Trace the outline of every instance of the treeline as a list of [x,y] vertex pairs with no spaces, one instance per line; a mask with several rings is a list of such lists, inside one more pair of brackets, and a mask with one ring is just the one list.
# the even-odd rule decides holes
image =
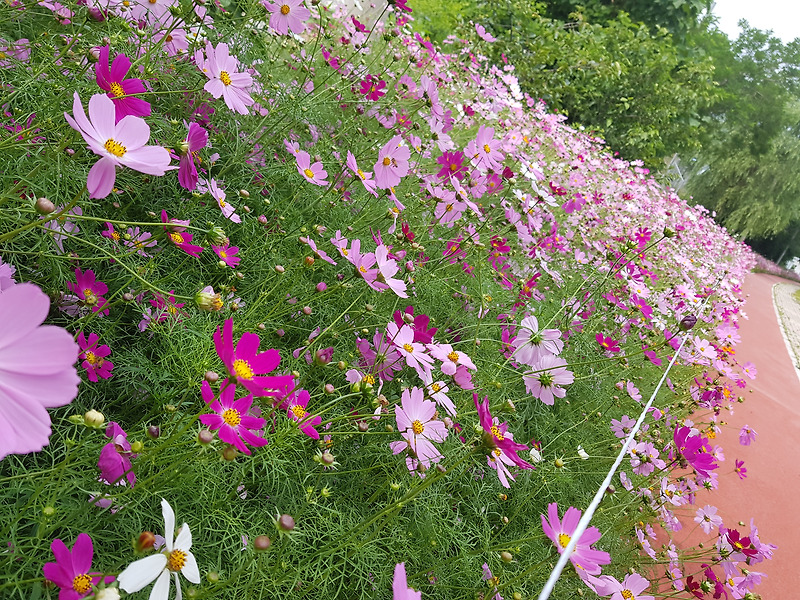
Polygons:
[[739,37],[733,41],[717,28],[705,0],[493,0],[453,0],[447,4],[432,0],[414,0],[416,27],[439,42],[452,33],[461,38],[477,39],[473,23],[481,23],[498,41],[480,47],[497,64],[514,63],[523,90],[546,101],[552,110],[565,114],[571,123],[584,126],[607,140],[609,147],[628,159],[640,159],[680,190],[682,195],[716,212],[718,221],[772,259],[800,254],[800,196],[797,189],[800,184],[800,39],[786,44],[769,33],[741,24]]

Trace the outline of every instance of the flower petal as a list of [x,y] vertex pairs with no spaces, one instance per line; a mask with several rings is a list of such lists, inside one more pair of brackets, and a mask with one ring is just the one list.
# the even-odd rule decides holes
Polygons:
[[113,189],[115,181],[115,162],[111,159],[105,156],[99,159],[91,169],[87,178],[87,187],[91,198],[96,199],[102,199],[107,197]]
[[188,552],[191,548],[192,542],[192,536],[189,527],[187,523],[183,523],[183,524],[175,541],[174,547],[181,550]]
[[175,514],[169,503],[163,498],[161,502],[163,516],[165,524],[165,543],[167,550],[171,552],[173,549],[173,543],[175,527]]
[[192,553],[187,553],[185,564],[181,572],[191,583],[200,584],[200,578],[199,569],[195,558]]
[[116,126],[116,130],[114,135],[114,139],[123,145],[129,152],[142,147],[146,144],[150,137],[150,128],[144,120],[138,117],[132,116],[125,116]]
[[108,139],[114,137],[116,121],[116,110],[113,101],[104,94],[95,94],[90,98],[88,111],[90,120],[98,135],[98,139],[103,142]]
[[166,555],[160,553],[148,556],[132,563],[119,575],[117,579],[120,589],[128,593],[134,593],[144,588],[162,574],[169,574],[166,569],[167,561]]

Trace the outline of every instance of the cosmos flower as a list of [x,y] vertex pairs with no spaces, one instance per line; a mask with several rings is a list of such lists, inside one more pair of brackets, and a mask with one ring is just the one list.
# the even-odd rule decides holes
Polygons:
[[61,539],[54,539],[51,545],[51,549],[57,561],[43,564],[43,571],[45,578],[60,588],[59,595],[59,600],[77,600],[85,597],[92,592],[93,587],[102,581],[109,583],[114,581],[114,576],[109,576],[104,578],[97,573],[90,572],[93,555],[93,545],[90,535],[81,532],[77,537],[73,549],[69,551]]
[[127,434],[117,423],[112,421],[107,426],[105,434],[111,441],[104,446],[101,450],[98,462],[102,480],[109,485],[126,481],[131,488],[136,484],[136,478],[131,461],[131,446],[127,439]]
[[215,414],[206,414],[199,417],[200,421],[214,431],[218,431],[217,436],[224,442],[232,445],[247,455],[252,454],[245,444],[256,447],[261,447],[267,444],[267,440],[255,433],[263,428],[265,423],[264,419],[252,416],[249,413],[253,400],[252,393],[235,401],[236,385],[224,385],[217,400],[208,381],[203,381],[201,388],[201,397]]
[[74,365],[79,353],[79,347],[67,331],[59,327],[41,324],[49,313],[50,299],[39,287],[30,283],[18,283],[4,290],[0,296],[0,321],[4,324],[0,331],[0,460],[9,454],[24,454],[40,450],[47,445],[51,431],[50,418],[46,409],[69,404],[76,396],[80,380]]
[[197,187],[198,179],[198,173],[195,161],[200,162],[198,152],[208,145],[208,131],[196,123],[190,123],[189,125],[186,139],[181,146],[181,154],[178,171],[178,176],[179,184],[184,188],[188,190],[193,190]]
[[741,445],[748,446],[754,441],[758,434],[752,429],[748,425],[744,425],[740,431],[739,437],[739,441]]
[[194,555],[190,552],[192,544],[192,536],[188,524],[183,523],[175,539],[175,514],[168,502],[163,498],[161,504],[165,527],[164,539],[165,549],[161,552],[147,556],[132,563],[118,576],[119,588],[130,594],[139,591],[154,581],[156,582],[150,595],[150,600],[167,600],[169,596],[170,572],[174,575],[175,584],[177,588],[176,598],[181,598],[179,572],[191,583],[200,584],[200,574]]
[[314,439],[319,439],[319,434],[315,428],[322,420],[320,416],[308,416],[307,408],[310,397],[308,390],[303,389],[298,392],[294,391],[284,399],[283,404],[287,410],[287,415],[293,420],[298,423],[300,430],[306,435]]
[[303,32],[305,28],[305,23],[310,17],[310,11],[306,8],[303,0],[277,0],[277,2],[271,2],[267,0],[262,0],[262,4],[271,15],[268,26],[281,35],[287,35],[290,30],[294,34],[299,34]]
[[169,151],[162,147],[145,145],[150,136],[150,128],[144,120],[135,116],[127,116],[117,122],[114,102],[105,94],[96,94],[91,97],[88,108],[89,118],[85,113],[79,95],[74,92],[73,117],[64,112],[65,118],[72,128],[80,133],[92,151],[101,157],[90,170],[87,180],[87,187],[91,198],[103,199],[110,194],[114,186],[117,166],[126,166],[134,170],[151,175],[162,176],[171,168]]
[[151,104],[142,99],[130,95],[147,92],[142,80],[136,78],[126,79],[131,63],[126,54],[117,54],[109,68],[109,55],[110,49],[107,44],[99,48],[99,58],[95,66],[96,82],[99,87],[107,92],[115,107],[116,111],[115,117],[117,122],[129,115],[141,117],[149,116],[151,112]]
[[572,384],[574,380],[574,374],[565,368],[566,360],[552,355],[545,355],[533,367],[532,371],[523,375],[526,389],[532,396],[540,399],[544,403],[553,406],[555,397],[564,398],[566,394],[566,390],[560,386]]
[[174,245],[191,256],[197,257],[202,253],[203,248],[191,243],[193,234],[185,232],[185,226],[189,224],[189,221],[185,221],[169,218],[165,210],[161,210],[161,221],[165,223],[164,230],[168,233],[167,238]]
[[[541,520],[543,531],[554,544],[561,555],[568,545],[583,513],[575,507],[569,507],[564,515],[563,520],[559,520],[557,503],[549,503],[548,508],[548,516],[541,515]],[[574,551],[570,556],[570,560],[577,570],[581,569],[591,575],[600,575],[602,566],[611,562],[610,555],[606,552],[594,549],[590,546],[599,540],[602,534],[596,527],[591,526],[584,531],[576,546]]]
[[112,377],[113,363],[105,358],[111,353],[109,346],[105,345],[98,346],[99,336],[94,333],[90,333],[87,340],[82,330],[78,335],[78,344],[83,351],[78,358],[83,360],[82,366],[86,371],[90,381],[97,382],[99,377],[105,379],[109,379]]
[[421,592],[414,590],[407,585],[407,578],[405,568],[405,563],[398,563],[395,567],[393,583],[392,587],[393,591],[393,600],[421,600]]
[[409,169],[410,149],[404,144],[401,136],[395,136],[384,145],[379,152],[377,161],[374,166],[375,179],[377,187],[381,189],[387,189],[395,187],[400,183],[402,177],[407,176]]
[[239,65],[237,59],[229,54],[229,46],[223,42],[219,43],[215,49],[207,39],[205,49],[205,59],[201,50],[197,50],[194,56],[197,66],[209,79],[203,89],[217,99],[222,97],[230,110],[244,115],[249,114],[248,107],[255,103],[248,91],[252,87],[253,81],[252,76],[248,73],[237,72]]
[[324,168],[321,162],[318,161],[311,164],[310,159],[310,155],[306,152],[301,150],[296,154],[297,168],[298,172],[308,181],[316,185],[323,186],[329,185],[326,180],[327,172]]
[[90,308],[94,312],[99,312],[101,316],[106,316],[110,313],[108,309],[103,309],[107,302],[103,295],[108,292],[108,288],[105,283],[96,280],[94,272],[90,269],[84,272],[77,268],[75,269],[76,283],[67,282],[67,286],[79,299],[81,304]]

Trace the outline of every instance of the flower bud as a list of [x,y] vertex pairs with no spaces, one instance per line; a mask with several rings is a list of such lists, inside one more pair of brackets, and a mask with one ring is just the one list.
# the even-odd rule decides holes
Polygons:
[[221,311],[224,305],[220,294],[214,292],[212,287],[208,286],[202,290],[197,292],[194,298],[196,304],[199,309],[205,312],[217,312]]
[[312,310],[310,306],[304,306],[302,310],[303,314],[307,316],[311,315],[312,314]]
[[214,584],[218,583],[220,580],[220,576],[218,572],[214,571],[210,571],[206,574],[206,578],[209,583]]
[[500,553],[500,557],[503,562],[508,563],[512,562],[513,558],[513,556],[510,552],[506,551],[504,551]]
[[565,463],[564,463],[563,459],[559,458],[556,458],[554,462],[554,464],[558,469],[563,468]]
[[245,198],[246,199],[250,197],[250,192],[245,189],[240,189],[238,193],[241,198]]
[[142,451],[144,447],[144,443],[140,441],[136,441],[131,444],[131,451],[134,453],[138,453]]
[[147,551],[153,548],[156,542],[155,536],[152,532],[148,531],[143,531],[139,536],[134,545],[136,552],[140,552],[139,553]]
[[215,226],[208,231],[207,235],[208,239],[212,241],[215,245],[222,246],[226,245],[230,242],[224,230],[221,227]]
[[327,288],[327,284],[324,282],[319,282],[315,287],[316,291],[322,293],[320,292],[324,292]]
[[96,428],[102,427],[105,422],[104,415],[97,410],[91,409],[84,414],[84,424],[89,427]]
[[134,300],[134,296],[131,292],[127,292],[122,295],[122,297],[123,301],[128,302],[130,302]]
[[253,543],[253,547],[258,551],[264,551],[268,550],[271,545],[271,541],[269,537],[265,535],[259,535],[254,539]]
[[202,429],[198,434],[197,441],[202,445],[206,445],[211,443],[214,439],[214,434],[210,431],[206,429]]
[[220,377],[218,373],[209,370],[205,372],[204,376],[204,380],[211,384],[213,384],[217,383]]
[[697,318],[695,315],[689,314],[682,319],[679,326],[681,330],[686,331],[691,330],[695,326],[697,322]]
[[329,384],[325,384],[323,389],[324,393],[330,395],[334,393],[335,392],[335,388],[332,384],[328,383]]
[[279,530],[287,533],[293,531],[295,527],[295,522],[294,518],[290,515],[286,514],[281,514],[276,523]]
[[230,462],[235,460],[238,455],[238,451],[235,447],[231,446],[226,446],[222,451],[221,455],[224,460]]
[[35,209],[37,213],[42,214],[48,214],[53,213],[56,209],[54,203],[45,197],[41,197],[36,200],[35,205]]
[[285,268],[281,265],[276,265],[274,268],[277,273],[282,274],[285,272]]
[[304,259],[304,264],[309,267],[314,265],[313,264],[315,263],[315,259],[311,256],[306,256]]
[[156,439],[160,437],[160,427],[155,425],[150,425],[147,429],[147,436],[152,439]]

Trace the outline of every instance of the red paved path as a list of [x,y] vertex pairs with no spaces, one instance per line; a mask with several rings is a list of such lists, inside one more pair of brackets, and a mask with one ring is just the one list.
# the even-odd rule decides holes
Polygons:
[[[742,391],[747,401],[736,406],[734,415],[720,414],[728,424],[716,438],[724,450],[726,461],[719,466],[720,481],[718,490],[710,493],[700,492],[693,510],[708,504],[717,506],[725,524],[746,534],[749,530],[750,517],[754,518],[761,540],[779,546],[772,561],[766,561],[754,566],[753,570],[769,574],[755,590],[766,600],[800,600],[800,569],[797,565],[797,552],[800,547],[800,384],[780,331],[772,299],[772,288],[775,283],[787,283],[781,278],[764,274],[749,274],[745,280],[744,291],[749,297],[744,309],[749,319],[740,321],[741,342],[736,349],[738,363],[752,361],[758,369],[757,378]],[[748,447],[739,445],[738,432],[745,423],[758,433],[757,440]],[[748,470],[746,479],[740,480],[733,471],[735,459],[744,460]],[[684,531],[675,533],[675,541],[682,542],[694,524],[691,518],[684,518]],[[695,530],[687,541],[694,544],[705,537],[700,530]],[[747,527],[739,528],[738,521],[744,521]]]

